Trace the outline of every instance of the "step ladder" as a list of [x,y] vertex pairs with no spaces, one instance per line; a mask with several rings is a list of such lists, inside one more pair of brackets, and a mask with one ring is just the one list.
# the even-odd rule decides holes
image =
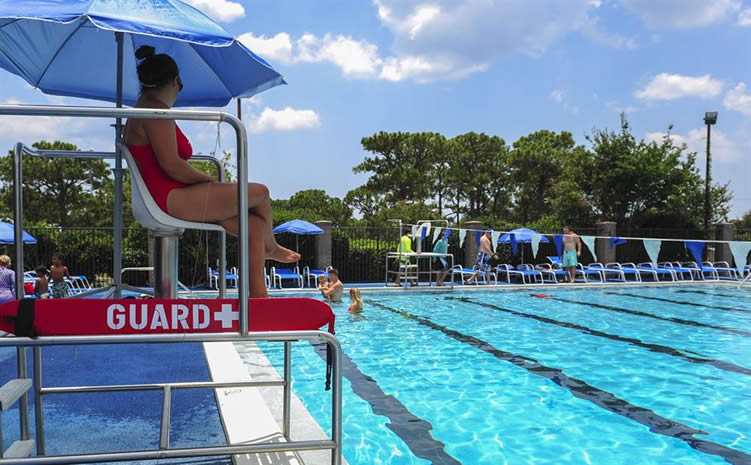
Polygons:
[[[28,426],[22,419],[21,424],[21,439],[13,442],[9,448],[3,452],[1,447],[3,435],[2,426],[2,413],[8,410],[13,406],[21,399],[20,409],[27,406],[27,393],[32,386],[32,380],[28,378],[17,378],[9,381],[0,388],[0,458],[17,458],[30,457],[35,447],[35,441],[28,438]],[[25,415],[23,411],[19,416],[23,419]]]

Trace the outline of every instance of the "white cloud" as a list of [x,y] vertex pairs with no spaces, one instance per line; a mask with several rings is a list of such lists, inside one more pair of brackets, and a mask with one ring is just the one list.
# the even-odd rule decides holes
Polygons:
[[565,111],[576,115],[579,111],[579,107],[570,103],[567,98],[567,90],[557,89],[551,92],[551,98],[556,102],[561,105]]
[[723,103],[725,108],[737,111],[751,117],[751,96],[746,91],[746,87],[745,83],[740,83],[726,93]]
[[671,100],[689,96],[694,96],[704,98],[712,97],[717,95],[722,91],[723,81],[712,79],[709,74],[696,77],[665,73],[661,73],[653,78],[644,89],[638,90],[633,94],[637,98],[647,100]]
[[[723,132],[713,128],[711,135],[711,148],[712,160],[724,163],[732,163],[742,158],[742,151],[738,143],[729,137]],[[697,128],[689,131],[687,135],[670,134],[669,137],[674,146],[685,144],[689,152],[696,152],[698,156],[697,159],[705,160],[706,148],[706,128]],[[654,132],[646,134],[645,139],[649,141],[654,141],[661,142],[667,133],[660,132]]]
[[263,35],[257,37],[250,33],[246,33],[239,36],[238,40],[255,53],[267,60],[284,64],[288,64],[292,62],[292,42],[288,33],[282,32],[273,37],[267,38]]
[[747,8],[739,13],[738,20],[738,25],[744,27],[746,27],[751,26],[751,8]]
[[236,20],[245,16],[245,8],[239,3],[227,0],[182,0],[186,3],[198,9],[213,19],[224,22],[230,22]]
[[555,90],[551,92],[551,96],[556,102],[561,103],[562,103],[566,92],[563,90]]
[[410,79],[420,82],[463,78],[473,73],[485,71],[498,58],[516,53],[539,56],[555,41],[572,32],[578,32],[598,42],[617,48],[635,48],[635,41],[599,30],[596,18],[589,15],[604,2],[597,0],[537,0],[533,2],[522,0],[509,0],[501,2],[490,0],[372,0],[377,8],[379,21],[394,35],[391,49],[384,53],[376,44],[351,36],[327,34],[320,36],[307,33],[295,40],[283,32],[269,38],[248,33],[241,36],[243,42],[262,56],[284,64],[324,62],[337,66],[346,77],[398,81]]
[[319,115],[314,110],[297,110],[290,107],[287,107],[282,110],[276,110],[266,107],[259,116],[253,117],[249,124],[249,129],[254,132],[281,131],[291,131],[301,129],[312,129],[320,126],[321,124]]
[[741,8],[741,0],[621,0],[625,7],[640,17],[649,25],[655,27],[690,28],[704,26],[724,21]]

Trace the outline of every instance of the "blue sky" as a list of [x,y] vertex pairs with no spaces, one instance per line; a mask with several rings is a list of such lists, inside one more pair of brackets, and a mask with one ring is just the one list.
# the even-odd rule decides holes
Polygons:
[[[625,111],[637,137],[658,138],[672,125],[675,140],[698,152],[703,174],[706,131],[702,120],[705,110],[719,110],[719,120],[712,133],[714,180],[729,183],[734,195],[731,219],[751,209],[751,167],[751,50],[751,0],[340,0],[185,0],[213,18],[278,69],[289,82],[244,102],[243,118],[250,130],[250,178],[267,184],[276,198],[286,198],[300,189],[319,188],[339,197],[365,181],[365,175],[353,175],[350,169],[365,158],[359,139],[378,131],[438,131],[449,137],[473,130],[501,136],[510,144],[527,133],[542,129],[571,131],[580,144],[593,128],[619,128],[619,112]],[[8,120],[0,120],[0,145],[9,148],[18,140],[29,143],[42,138],[67,140],[84,149],[111,149],[111,130],[100,122]],[[10,73],[0,72],[0,99],[3,103],[92,104],[81,100],[44,96]],[[217,145],[234,152],[234,137],[224,129],[218,142],[216,126],[186,122],[182,126],[198,151],[209,152]],[[225,109],[235,113],[235,103]]]

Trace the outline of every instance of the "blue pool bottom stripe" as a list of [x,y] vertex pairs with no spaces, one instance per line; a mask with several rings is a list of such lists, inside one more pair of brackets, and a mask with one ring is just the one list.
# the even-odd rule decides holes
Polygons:
[[609,392],[601,390],[581,380],[566,375],[562,370],[542,365],[539,361],[522,355],[510,353],[497,348],[485,341],[443,326],[423,317],[370,300],[370,305],[399,315],[442,333],[451,338],[494,356],[498,359],[509,362],[525,370],[531,374],[545,378],[566,389],[574,396],[590,402],[599,407],[630,419],[648,427],[650,432],[672,437],[684,442],[697,451],[721,457],[732,465],[751,465],[751,455],[696,436],[694,435],[707,433],[662,416],[651,410],[631,404]]
[[[402,439],[415,456],[430,461],[435,465],[463,465],[446,452],[444,443],[434,438],[431,433],[433,426],[427,421],[414,415],[394,396],[386,394],[380,387],[375,379],[362,373],[354,361],[343,352],[342,357],[342,374],[351,384],[353,392],[372,406],[374,414],[384,416],[390,420],[385,425]],[[312,343],[317,353],[325,360],[326,356],[326,343]]]
[[475,301],[470,298],[445,297],[448,300],[455,300],[507,313],[524,318],[528,318],[545,323],[576,330],[593,336],[606,338],[610,340],[627,343],[644,348],[650,351],[680,358],[693,363],[710,365],[725,371],[738,373],[746,375],[751,375],[751,369],[725,361],[707,358],[698,354],[690,355],[686,351],[658,344],[648,343],[635,338],[630,338],[612,334],[593,329],[573,323],[561,321],[533,314],[526,313],[497,306],[493,304]]
[[644,299],[663,302],[689,306],[696,308],[697,307],[701,307],[726,311],[733,312],[751,314],[751,310],[747,309],[742,309],[731,307],[719,306],[702,303],[696,303],[664,298],[660,297],[641,295],[619,292],[614,292],[605,292],[605,294],[617,296],[621,296]]
[[559,297],[551,296],[550,299],[551,300],[602,309],[622,313],[646,317],[669,322],[690,326],[708,328],[739,335],[746,336],[751,336],[751,332],[747,331],[704,323],[688,320],[670,317],[663,317],[646,312],[621,308],[613,306],[569,299]]

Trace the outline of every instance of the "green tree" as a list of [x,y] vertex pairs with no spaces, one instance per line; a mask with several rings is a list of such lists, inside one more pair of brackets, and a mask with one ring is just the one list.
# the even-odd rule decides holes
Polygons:
[[[113,181],[110,175],[110,168],[106,162],[101,160],[25,157],[23,163],[23,183],[24,215],[25,221],[65,227],[70,226],[112,226]],[[0,188],[0,196],[4,201],[0,209],[0,215],[11,218],[13,205],[12,166],[12,154],[7,157],[0,158],[0,180],[3,184]],[[41,141],[33,144],[34,148],[42,150],[78,150],[75,145],[59,141],[51,142]]]
[[[558,133],[546,130],[541,130],[523,137],[514,142],[510,157],[511,182],[513,186],[513,219],[524,225],[554,213],[562,214],[561,207],[567,208],[572,202],[576,205],[580,196],[576,184],[566,177],[569,173],[564,167],[572,164],[573,158],[581,158],[583,147],[577,147],[571,133],[565,131]],[[556,187],[556,183],[562,183]]]
[[455,154],[449,176],[449,182],[453,189],[455,199],[451,207],[458,220],[460,214],[464,213],[471,218],[477,218],[486,215],[501,217],[506,211],[509,196],[508,185],[509,170],[508,165],[509,150],[504,140],[496,136],[489,136],[483,133],[470,132],[453,138]]
[[[630,228],[650,222],[650,218],[661,218],[671,221],[671,225],[699,225],[701,216],[702,181],[695,164],[695,154],[686,153],[686,145],[675,146],[668,135],[660,141],[637,140],[632,134],[628,123],[623,116],[620,133],[607,130],[594,130],[592,136],[587,138],[592,142],[592,154],[591,163],[585,164],[581,174],[582,184],[596,212],[601,219],[611,220]],[[726,216],[731,195],[727,186],[714,185],[712,195],[716,219]]]
[[348,206],[339,198],[330,196],[322,190],[314,189],[310,189],[297,192],[287,200],[275,200],[271,203],[274,210],[274,223],[279,224],[294,219],[302,219],[310,222],[314,222],[320,220],[330,220],[334,225],[341,226],[346,225],[352,216],[352,209]]
[[733,220],[735,224],[737,229],[751,229],[751,211],[747,211],[741,218]]

